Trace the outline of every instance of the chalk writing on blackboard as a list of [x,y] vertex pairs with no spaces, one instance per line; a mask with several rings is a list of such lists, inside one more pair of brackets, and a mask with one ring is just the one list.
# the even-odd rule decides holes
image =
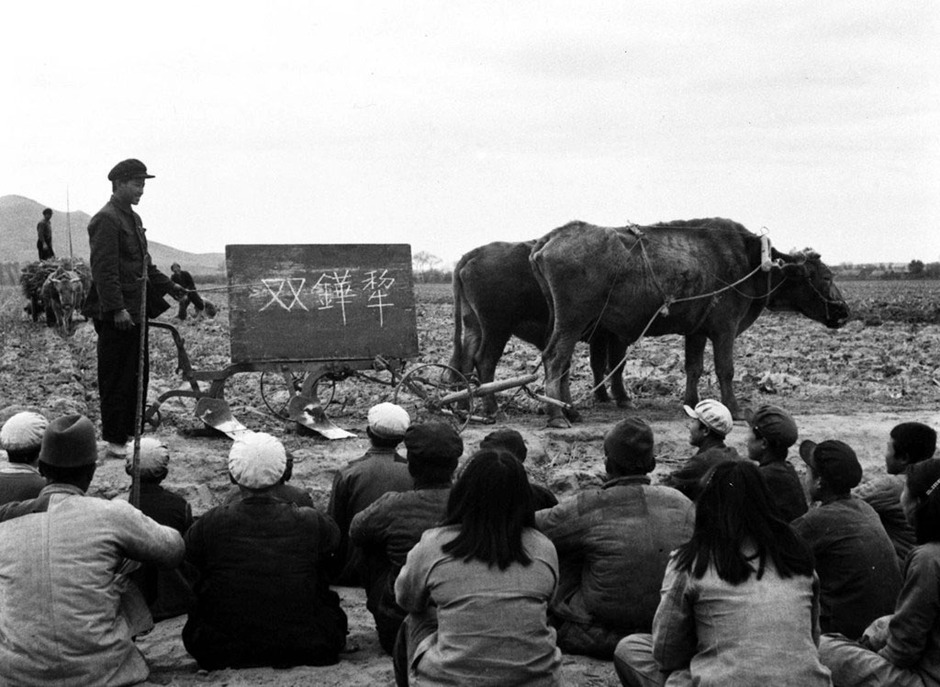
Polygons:
[[[290,312],[295,305],[305,310],[309,310],[300,300],[299,296],[305,284],[305,278],[269,278],[260,280],[264,285],[272,297],[260,310],[262,311],[274,304]],[[285,285],[289,288],[292,298],[291,302],[288,304],[282,300],[281,295],[284,291]]]
[[309,312],[312,306],[318,311],[337,311],[345,327],[351,310],[357,299],[364,299],[359,307],[364,307],[377,314],[380,326],[385,326],[385,309],[394,307],[392,293],[396,280],[387,269],[374,269],[361,272],[366,276],[358,281],[358,289],[351,269],[322,271],[317,278],[309,283],[307,277],[267,277],[260,280],[266,290],[266,301],[258,312],[274,307],[290,312],[297,309]]

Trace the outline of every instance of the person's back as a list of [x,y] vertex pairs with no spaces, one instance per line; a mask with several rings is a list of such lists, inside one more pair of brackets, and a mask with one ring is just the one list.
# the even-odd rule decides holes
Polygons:
[[10,504],[0,508],[0,656],[0,683],[14,685],[36,684],[113,685],[135,684],[147,678],[149,670],[143,657],[132,641],[132,635],[153,626],[138,593],[137,604],[130,603],[134,585],[128,587],[127,574],[133,567],[128,561],[155,562],[169,567],[179,564],[184,552],[182,538],[175,530],[160,525],[125,502],[104,500],[84,495],[93,475],[97,453],[93,425],[82,416],[66,416],[49,423],[39,464],[51,480],[35,500]]
[[536,514],[536,525],[554,544],[561,562],[562,576],[551,611],[559,633],[558,644],[564,651],[609,658],[620,638],[632,632],[649,630],[659,599],[660,584],[671,551],[691,536],[694,520],[694,507],[690,500],[671,487],[651,486],[648,474],[655,466],[652,431],[643,421],[633,418],[620,422],[606,435],[604,447],[609,481],[600,489],[589,490]]
[[196,570],[195,601],[183,630],[184,646],[203,668],[212,670],[225,667],[313,665],[334,664],[345,643],[347,623],[337,595],[329,589],[325,572],[325,557],[337,547],[340,535],[334,521],[314,509],[297,507],[265,492],[282,477],[287,461],[282,445],[269,435],[256,433],[233,443],[228,468],[236,482],[250,492],[240,500],[213,508],[196,521],[186,534],[186,560]]
[[875,511],[865,502],[851,495],[850,490],[860,482],[863,472],[854,450],[842,441],[828,440],[817,444],[806,439],[800,446],[800,454],[807,465],[807,490],[812,500],[821,504],[792,522],[792,527],[809,545],[815,557],[815,567],[820,580],[820,624],[823,632],[838,632],[856,639],[873,620],[892,611],[901,585],[901,578],[894,549]]

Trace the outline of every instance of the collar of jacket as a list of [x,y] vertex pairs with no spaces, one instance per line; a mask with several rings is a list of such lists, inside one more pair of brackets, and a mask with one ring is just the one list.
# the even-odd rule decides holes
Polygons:
[[723,438],[719,438],[714,435],[709,433],[703,440],[696,453],[702,453],[713,448],[727,448]]
[[41,490],[39,496],[61,493],[83,496],[86,493],[78,487],[74,485],[63,483],[49,483]]
[[624,486],[632,484],[651,484],[651,478],[647,475],[630,475],[614,478],[609,480],[603,484],[602,488],[605,489],[615,486]]

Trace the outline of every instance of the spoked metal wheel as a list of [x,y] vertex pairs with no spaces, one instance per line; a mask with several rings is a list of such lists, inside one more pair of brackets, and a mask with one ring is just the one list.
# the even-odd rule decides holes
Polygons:
[[278,417],[285,419],[289,418],[288,407],[291,398],[299,393],[307,376],[306,372],[272,371],[263,371],[259,383],[262,399],[269,411]]
[[395,389],[394,402],[404,408],[410,415],[413,423],[444,420],[452,423],[458,432],[462,431],[471,419],[474,401],[471,385],[465,376],[457,370],[447,365],[439,364],[425,364],[414,368],[405,374]]

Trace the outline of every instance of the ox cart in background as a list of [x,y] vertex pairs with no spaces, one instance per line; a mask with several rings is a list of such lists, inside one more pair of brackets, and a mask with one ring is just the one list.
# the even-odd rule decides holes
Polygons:
[[443,415],[461,429],[474,417],[474,399],[478,395],[534,383],[537,374],[475,387],[463,374],[447,365],[431,363],[406,368],[408,359],[418,357],[418,343],[410,245],[317,244],[313,245],[226,245],[226,260],[230,329],[230,364],[221,370],[194,370],[180,333],[170,324],[152,321],[150,326],[171,332],[178,353],[178,369],[189,388],[174,389],[161,394],[145,413],[144,420],[159,425],[159,406],[172,397],[196,399],[195,415],[206,424],[233,437],[246,428],[233,417],[224,397],[226,383],[236,373],[259,372],[261,398],[274,416],[294,421],[331,439],[355,436],[335,424],[328,415],[338,385],[345,380],[365,381],[387,387],[384,399],[403,406],[416,422]]

